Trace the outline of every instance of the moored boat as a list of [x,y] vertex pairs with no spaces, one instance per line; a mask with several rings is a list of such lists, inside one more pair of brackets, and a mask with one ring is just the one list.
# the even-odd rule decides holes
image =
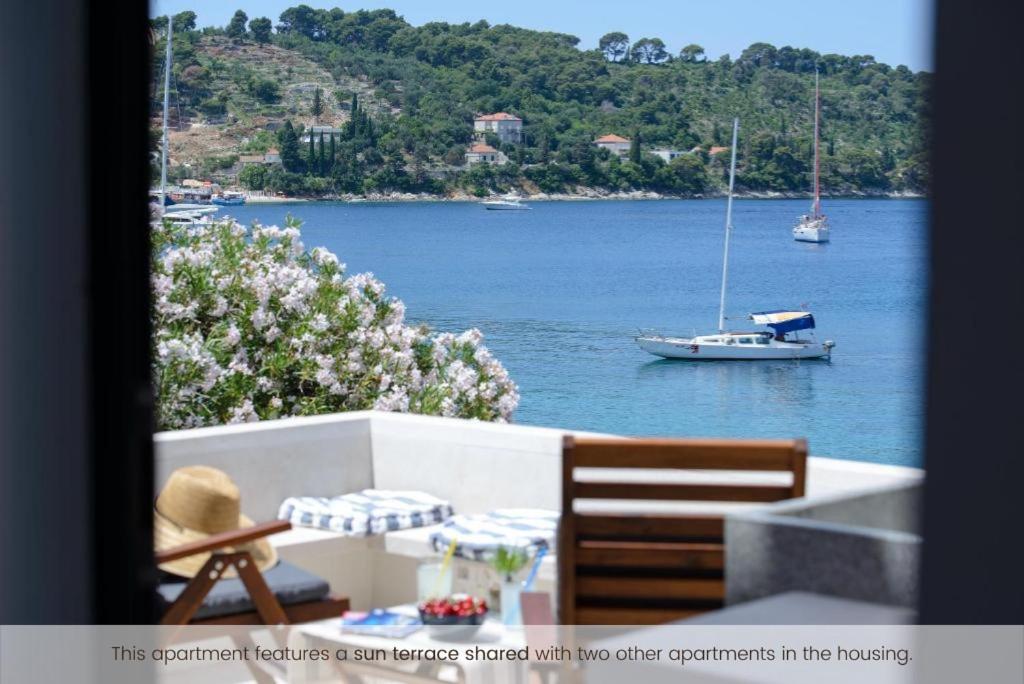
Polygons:
[[817,71],[815,77],[815,107],[813,187],[814,197],[810,214],[801,216],[797,224],[793,229],[794,240],[805,242],[820,243],[830,242],[830,229],[827,217],[821,212],[820,199],[820,172],[819,139],[820,99]]
[[[732,208],[738,134],[738,119],[734,119],[729,186],[725,226],[725,239],[718,327],[718,333],[691,337],[676,337],[657,334],[640,335],[634,339],[640,348],[654,355],[670,359],[701,360],[764,360],[828,358],[835,343],[831,341],[820,343],[812,339],[800,339],[798,331],[815,329],[814,316],[807,311],[791,310],[775,310],[749,314],[747,318],[756,324],[768,326],[772,332],[730,332],[725,329],[725,308],[730,236],[732,231]],[[796,336],[789,338],[790,332]]]
[[529,206],[521,202],[520,197],[513,195],[509,195],[501,199],[497,199],[487,200],[482,203],[485,209],[490,210],[530,210]]
[[227,206],[238,206],[246,204],[246,198],[244,193],[236,191],[224,191],[219,195],[212,197],[212,203],[216,205]]

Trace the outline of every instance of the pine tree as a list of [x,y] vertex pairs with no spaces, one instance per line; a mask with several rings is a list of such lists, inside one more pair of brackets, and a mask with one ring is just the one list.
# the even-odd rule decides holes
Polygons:
[[324,133],[321,130],[319,145],[319,162],[318,169],[319,175],[325,175],[327,170],[325,154],[326,154],[326,150]]
[[639,130],[634,132],[629,152],[629,158],[632,163],[636,164],[640,164],[642,156],[641,147],[641,136]]
[[290,120],[286,120],[284,126],[278,133],[278,143],[283,167],[286,171],[293,172],[299,171],[302,165],[298,137]]
[[307,162],[307,171],[311,174],[315,174],[316,162],[314,138],[311,127],[309,135],[309,144]]
[[329,167],[327,170],[328,172],[332,171],[335,165],[337,157],[336,144],[335,139],[335,135],[332,130],[330,138],[330,146]]
[[314,92],[313,102],[310,111],[314,118],[314,123],[319,124],[319,117],[324,113],[324,106],[321,94],[321,90],[318,86]]

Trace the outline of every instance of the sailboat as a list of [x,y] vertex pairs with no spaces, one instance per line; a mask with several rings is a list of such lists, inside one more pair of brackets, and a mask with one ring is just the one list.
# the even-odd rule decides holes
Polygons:
[[748,317],[754,324],[767,326],[772,331],[730,332],[725,329],[725,310],[729,247],[732,228],[732,211],[739,119],[734,120],[731,154],[730,176],[725,225],[725,240],[718,326],[718,333],[687,338],[656,335],[642,335],[634,338],[641,349],[662,358],[696,360],[752,360],[828,358],[835,343],[831,341],[820,342],[799,338],[799,331],[814,329],[816,321],[810,312],[798,310],[777,310],[752,313]]
[[170,75],[172,54],[173,25],[172,18],[168,16],[166,51],[165,58],[162,127],[161,179],[159,191],[150,191],[150,199],[151,213],[157,222],[166,219],[177,224],[194,224],[207,221],[207,215],[218,212],[218,207],[191,203],[174,203],[167,195],[167,173],[169,149],[168,124]]
[[794,240],[805,242],[820,243],[828,242],[830,238],[830,231],[827,218],[821,211],[820,204],[820,167],[819,144],[820,98],[817,70],[815,76],[815,100],[813,188],[814,196],[811,213],[801,216],[797,224],[793,229]]

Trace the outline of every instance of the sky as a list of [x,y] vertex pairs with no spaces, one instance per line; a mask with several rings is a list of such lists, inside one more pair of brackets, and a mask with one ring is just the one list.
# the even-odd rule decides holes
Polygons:
[[199,27],[211,25],[225,26],[236,9],[243,9],[249,17],[268,16],[276,23],[282,10],[302,3],[319,8],[340,7],[344,10],[391,8],[415,26],[434,20],[455,23],[484,19],[493,24],[512,24],[520,27],[574,34],[581,39],[580,47],[596,47],[599,38],[609,31],[623,31],[633,40],[643,37],[660,37],[674,53],[689,42],[702,45],[712,60],[728,52],[734,59],[752,42],[766,42],[778,46],[808,47],[822,53],[873,55],[877,60],[895,66],[903,63],[914,70],[931,70],[932,0],[649,0],[636,4],[614,0],[520,0],[498,3],[467,0],[366,0],[318,2],[314,0],[151,0],[151,15],[156,16],[188,10],[197,12]]

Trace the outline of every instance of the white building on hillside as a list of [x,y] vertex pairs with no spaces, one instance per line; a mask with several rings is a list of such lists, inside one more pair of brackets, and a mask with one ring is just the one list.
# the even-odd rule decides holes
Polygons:
[[306,133],[302,136],[301,141],[308,144],[311,133],[314,137],[314,142],[319,142],[321,135],[324,137],[325,141],[330,139],[333,135],[335,137],[344,136],[345,132],[345,128],[323,125],[316,125],[309,128]]
[[474,132],[477,138],[482,139],[487,132],[495,133],[502,143],[522,143],[522,130],[523,122],[521,118],[504,112],[497,113],[477,116],[474,120]]
[[669,163],[678,157],[688,153],[687,152],[665,148],[650,149],[650,153],[661,158],[664,162]]
[[628,155],[631,145],[631,140],[614,134],[607,134],[595,140],[594,144],[600,148],[609,149],[612,153],[622,156]]

